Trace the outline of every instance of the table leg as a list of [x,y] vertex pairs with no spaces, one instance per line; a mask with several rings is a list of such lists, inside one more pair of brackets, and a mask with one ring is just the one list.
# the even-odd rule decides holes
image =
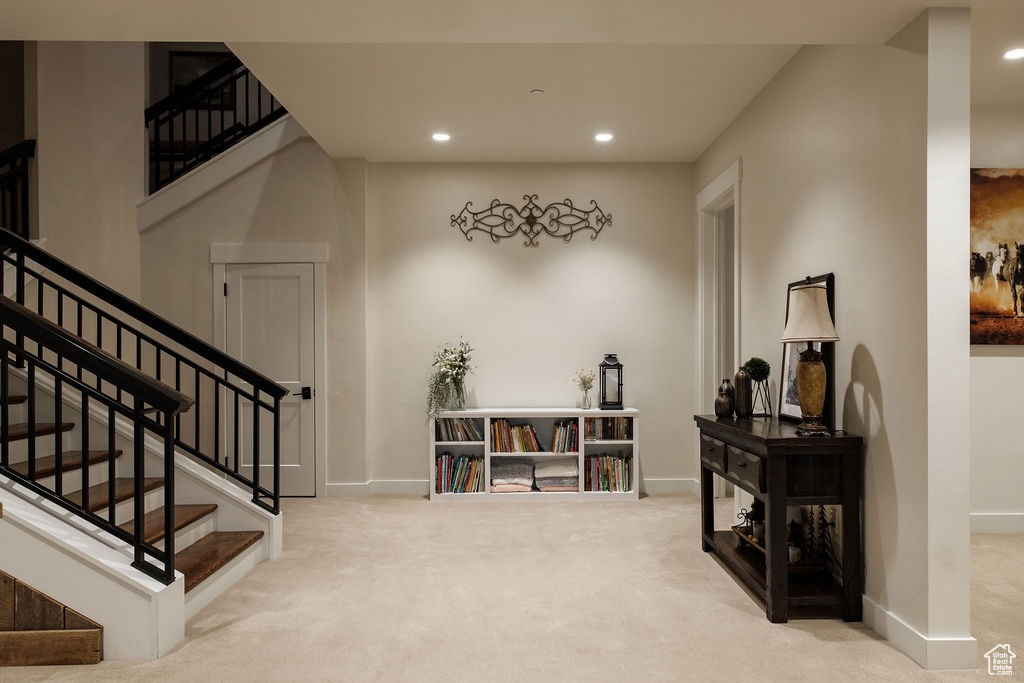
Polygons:
[[702,547],[703,551],[708,552],[712,550],[713,546],[707,539],[713,537],[715,524],[714,519],[713,473],[705,467],[701,466],[700,474],[701,490],[701,514],[702,532]]

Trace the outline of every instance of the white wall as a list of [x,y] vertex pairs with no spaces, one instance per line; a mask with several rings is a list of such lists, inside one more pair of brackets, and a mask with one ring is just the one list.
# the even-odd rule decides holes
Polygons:
[[364,430],[365,265],[363,253],[364,175],[365,163],[357,160],[331,160],[306,136],[142,232],[141,245],[143,304],[212,344],[213,334],[211,243],[296,244],[327,243],[330,259],[326,267],[327,369],[327,470],[316,474],[319,481],[365,483]]
[[36,45],[34,83],[27,89],[35,93],[37,120],[26,128],[34,131],[38,141],[36,159],[39,237],[48,238],[48,250],[131,298],[138,298],[140,291],[139,239],[136,227],[136,203],[144,194],[145,160],[144,104],[145,92],[144,47],[142,43],[41,42]]
[[[1017,420],[1018,410],[1012,401],[1007,401],[1007,392],[998,388],[1020,386],[1024,381],[1024,346],[971,346],[971,452],[972,456],[971,489],[972,527],[977,531],[1024,532],[1024,469],[1020,465],[1024,455],[1024,447],[1014,427]],[[1020,110],[973,110],[972,115],[972,140],[971,167],[1014,168],[1024,167],[1024,117]]]
[[781,358],[780,338],[784,322],[786,283],[807,275],[836,273],[836,373],[837,419],[845,429],[865,437],[864,535],[867,597],[927,633],[927,589],[920,580],[927,572],[927,477],[928,457],[926,387],[925,186],[926,58],[922,55],[886,47],[804,47],[697,162],[695,187],[701,188],[737,158],[742,158],[741,295],[741,357],[758,355],[772,360],[776,379]]
[[[685,456],[692,440],[695,291],[691,168],[687,165],[647,165],[371,164],[368,187],[367,258],[368,277],[367,336],[367,455],[371,480],[405,482],[425,491],[428,467],[424,407],[432,353],[447,340],[466,339],[476,350],[467,384],[469,406],[574,406],[579,395],[571,376],[580,367],[596,367],[605,353],[616,352],[624,366],[624,402],[641,410],[641,475],[648,489],[687,487],[680,479],[696,477],[696,464]],[[496,245],[479,232],[470,243],[449,221],[470,200],[478,211],[495,198],[518,204],[526,193],[537,193],[541,204],[569,198],[582,207],[594,199],[614,220],[593,242],[583,233],[568,244],[543,236],[537,248],[524,248],[522,239],[511,238]]]

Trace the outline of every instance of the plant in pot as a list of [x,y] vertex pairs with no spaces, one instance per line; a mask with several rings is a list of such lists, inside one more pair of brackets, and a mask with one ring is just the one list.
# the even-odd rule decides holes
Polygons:
[[749,375],[753,383],[753,417],[772,417],[771,406],[768,388],[768,380],[770,373],[770,364],[762,358],[752,356],[742,367]]

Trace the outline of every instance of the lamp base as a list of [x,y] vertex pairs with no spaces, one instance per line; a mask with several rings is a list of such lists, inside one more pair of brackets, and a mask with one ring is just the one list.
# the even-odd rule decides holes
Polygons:
[[808,418],[806,415],[803,420],[797,427],[797,434],[801,436],[831,436],[832,430],[827,426],[820,422],[820,418]]

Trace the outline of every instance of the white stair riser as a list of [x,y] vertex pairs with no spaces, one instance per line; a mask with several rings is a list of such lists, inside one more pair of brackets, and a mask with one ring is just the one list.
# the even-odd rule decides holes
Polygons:
[[[134,498],[130,498],[115,505],[115,524],[121,525],[130,520],[134,517]],[[160,507],[164,504],[163,488],[161,487],[149,492],[144,495],[144,513],[150,512]],[[103,509],[95,514],[103,519],[108,519],[108,508]]]
[[[8,443],[9,461],[13,463],[22,462],[28,460],[29,446],[29,438],[13,440]],[[37,458],[53,455],[56,451],[56,434],[48,434],[35,437],[35,453]],[[61,447],[62,451],[77,450],[81,449],[81,439],[77,428],[61,433]]]
[[[178,531],[175,535],[175,553],[179,552],[212,532],[216,531],[216,526],[214,521],[215,513],[206,516],[192,524]],[[162,550],[164,545],[162,540],[155,545]]]
[[12,423],[16,423],[25,422],[27,419],[27,403],[9,405],[7,408],[9,420]]
[[[83,473],[81,468],[64,472],[62,479],[62,493],[66,495],[82,488]],[[89,468],[89,485],[91,486],[108,481],[108,466],[106,462],[93,464]],[[55,490],[57,476],[53,475],[36,480],[39,484],[51,490]]]

